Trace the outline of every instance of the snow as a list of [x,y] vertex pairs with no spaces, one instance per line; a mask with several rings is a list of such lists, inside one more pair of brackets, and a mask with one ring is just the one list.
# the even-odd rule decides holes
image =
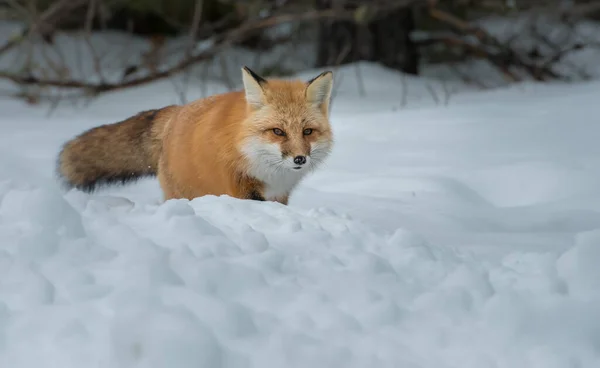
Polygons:
[[[163,202],[157,182],[149,180],[88,195],[77,191],[62,192],[53,175],[59,145],[87,128],[120,120],[141,110],[177,102],[169,81],[101,96],[85,108],[60,107],[48,116],[46,105],[30,106],[14,100],[0,100],[0,367],[197,368],[307,367],[504,368],[590,368],[600,366],[600,168],[599,81],[566,85],[526,83],[483,93],[452,83],[458,90],[442,105],[431,96],[432,79],[404,77],[369,63],[337,69],[332,118],[337,143],[326,165],[302,182],[287,206],[212,196]],[[207,82],[209,94],[225,87]],[[190,89],[192,97],[201,97],[200,86]],[[321,71],[313,70],[299,74],[305,79]]]

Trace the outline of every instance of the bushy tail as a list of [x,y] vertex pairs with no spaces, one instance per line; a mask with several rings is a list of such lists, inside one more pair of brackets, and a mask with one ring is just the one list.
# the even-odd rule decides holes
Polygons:
[[63,147],[58,157],[57,173],[66,188],[77,188],[83,191],[91,192],[101,185],[119,184],[125,184],[143,177],[155,176],[162,147],[162,138],[165,124],[177,107],[172,105],[165,108],[141,112],[123,121],[93,128],[67,142]]

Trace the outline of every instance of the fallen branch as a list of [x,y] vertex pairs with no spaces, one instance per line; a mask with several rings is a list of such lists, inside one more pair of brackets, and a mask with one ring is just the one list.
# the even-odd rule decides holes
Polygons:
[[[75,9],[87,3],[90,0],[60,0],[53,4],[36,19],[30,20],[30,24],[26,27],[18,34],[10,38],[4,45],[0,46],[0,55],[10,50],[19,44],[29,36],[38,33],[44,38],[49,37],[49,34],[53,31],[60,19],[68,14]],[[18,6],[18,3],[9,1],[9,5]]]
[[[180,61],[164,70],[155,72],[148,75],[116,82],[102,82],[96,83],[75,79],[61,79],[41,78],[30,74],[26,75],[4,71],[0,71],[0,78],[6,79],[22,86],[33,85],[41,87],[51,87],[69,89],[84,89],[86,95],[95,95],[106,92],[134,87],[167,78],[188,68],[197,63],[210,59],[234,43],[242,41],[249,33],[283,24],[296,23],[326,19],[340,19],[352,21],[356,20],[356,11],[348,10],[328,9],[326,10],[314,10],[296,14],[278,14],[265,18],[246,22],[234,29],[213,37],[211,41],[213,46],[205,50],[195,53],[189,53]],[[409,6],[423,2],[423,0],[404,0],[402,1],[392,1],[377,6],[377,11],[383,13],[399,8]],[[140,70],[144,66],[128,66],[133,70]],[[76,1],[74,0],[62,0],[66,1]]]
[[[540,81],[544,81],[552,79],[566,79],[566,77],[560,75],[552,70],[553,63],[549,63],[539,64],[529,60],[518,54],[518,52],[507,44],[503,43],[481,28],[473,25],[453,15],[434,7],[429,7],[429,15],[434,19],[448,25],[456,31],[467,36],[473,36],[478,41],[477,45],[458,38],[441,38],[440,41],[452,46],[457,46],[461,47],[473,55],[487,59],[512,81],[518,81],[522,79],[510,70],[512,66],[523,70],[536,80]],[[556,58],[556,62],[561,59],[562,55]]]

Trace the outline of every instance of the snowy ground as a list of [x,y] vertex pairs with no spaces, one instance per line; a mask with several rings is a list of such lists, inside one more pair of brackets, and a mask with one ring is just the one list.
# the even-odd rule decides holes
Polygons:
[[[366,96],[359,96],[354,67],[342,69],[332,116],[337,143],[328,165],[303,183],[288,206],[212,197],[162,203],[157,183],[151,180],[90,195],[60,192],[52,176],[57,152],[63,141],[92,126],[117,121],[140,110],[176,102],[169,82],[103,96],[85,109],[60,108],[48,118],[46,106],[33,107],[12,101],[0,100],[0,367],[5,368],[155,368],[386,367],[419,368],[587,368],[600,367],[600,111],[598,82],[568,86],[527,84],[501,90],[452,94],[447,106],[435,105],[426,82],[402,77],[365,63],[361,67]],[[406,87],[412,92],[404,102]]]

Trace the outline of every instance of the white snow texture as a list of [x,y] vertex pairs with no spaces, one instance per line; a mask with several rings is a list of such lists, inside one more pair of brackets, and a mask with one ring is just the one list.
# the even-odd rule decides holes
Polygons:
[[[0,368],[370,368],[598,368],[600,359],[600,82],[569,85],[526,84],[495,91],[465,91],[452,97],[448,106],[435,106],[423,79],[408,79],[370,64],[360,64],[366,95],[360,96],[354,65],[336,71],[336,78],[344,81],[336,87],[332,115],[336,143],[328,162],[299,185],[288,206],[213,196],[163,202],[155,179],[93,193],[62,192],[53,177],[56,155],[63,142],[90,127],[120,120],[141,110],[174,102],[169,82],[106,95],[82,110],[61,107],[48,117],[46,109],[5,100],[0,103]],[[410,93],[406,107],[399,106],[405,86]],[[310,71],[300,76],[305,79],[321,71]]]

